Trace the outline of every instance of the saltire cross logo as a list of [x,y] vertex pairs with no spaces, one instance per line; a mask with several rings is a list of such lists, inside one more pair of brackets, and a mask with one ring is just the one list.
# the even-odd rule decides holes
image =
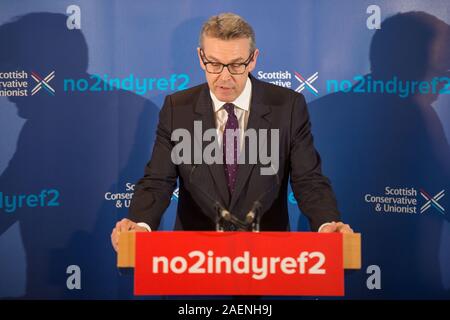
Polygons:
[[316,96],[318,96],[318,90],[311,84],[314,82],[318,79],[318,72],[315,73],[306,79],[299,73],[294,71],[295,77],[300,83],[300,84],[295,90],[295,91],[300,93],[301,92],[306,88],[312,93]]
[[32,78],[36,81],[36,85],[32,90],[31,95],[35,95],[38,92],[43,88],[51,95],[55,96],[55,91],[49,84],[49,83],[55,76],[55,71],[53,71],[44,78],[43,78],[38,74],[32,70],[31,74]]
[[173,193],[171,199],[171,200],[176,201],[178,201],[179,193],[179,188],[176,188]]
[[445,190],[442,190],[434,196],[432,198],[425,190],[421,189],[420,188],[420,193],[425,200],[427,200],[425,204],[421,207],[420,212],[422,213],[429,209],[432,206],[438,211],[442,214],[445,214],[445,210],[443,206],[438,203],[438,202],[445,194]]

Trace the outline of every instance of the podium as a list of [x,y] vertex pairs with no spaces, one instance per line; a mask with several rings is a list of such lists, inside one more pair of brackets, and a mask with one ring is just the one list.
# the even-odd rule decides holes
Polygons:
[[177,231],[158,231],[154,232],[129,232],[120,234],[117,264],[118,268],[134,268],[134,295],[259,295],[282,296],[344,296],[344,270],[356,270],[361,268],[361,234],[320,233],[306,232],[209,232]]

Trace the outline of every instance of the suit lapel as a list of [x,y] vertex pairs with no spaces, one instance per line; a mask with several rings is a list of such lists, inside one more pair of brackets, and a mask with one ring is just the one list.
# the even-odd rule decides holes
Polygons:
[[[202,121],[202,128],[203,132],[208,129],[215,128],[214,114],[213,110],[212,101],[209,93],[209,89],[207,84],[205,84],[195,107],[195,112],[194,121]],[[230,196],[227,185],[225,175],[224,168],[222,164],[212,164],[207,166],[212,176],[223,205],[224,205],[227,209],[230,201]],[[202,144],[202,153],[205,148],[211,142],[203,141]]]

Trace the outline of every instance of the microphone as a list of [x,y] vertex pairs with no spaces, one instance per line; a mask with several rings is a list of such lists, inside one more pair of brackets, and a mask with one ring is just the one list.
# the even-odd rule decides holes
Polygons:
[[225,219],[224,220],[231,223],[237,227],[238,227],[238,231],[248,231],[249,227],[249,223],[241,221],[240,219],[233,215],[228,211],[225,211],[223,215],[221,216]]
[[[275,183],[269,189],[264,192],[254,201],[252,206],[249,212],[247,213],[246,218],[246,223],[252,227],[252,231],[256,232],[260,232],[260,227],[261,211],[263,207],[262,203],[260,202],[262,201],[264,202],[263,198],[269,193],[273,192],[274,190],[280,186],[280,183],[278,174],[273,169],[275,177]],[[271,203],[267,204],[266,202],[266,207],[267,207],[272,204]]]
[[[238,231],[251,231],[260,232],[260,227],[261,209],[263,208],[263,204],[261,202],[265,203],[262,199],[269,193],[274,191],[274,189],[280,185],[279,177],[277,173],[275,173],[275,183],[267,190],[260,195],[257,200],[254,201],[251,210],[247,214],[244,221],[241,220],[234,215],[221,204],[218,200],[214,199],[205,191],[196,184],[192,182],[192,177],[197,165],[193,165],[190,173],[189,180],[190,184],[194,186],[212,203],[214,204],[213,207],[216,213],[216,231],[225,231],[224,226],[222,222],[225,221],[231,224],[236,227]],[[266,208],[268,206],[266,203]]]
[[256,202],[255,200],[251,209],[246,216],[246,222],[249,224],[253,222],[258,214],[258,213],[262,206],[260,202],[257,199]]
[[213,207],[216,214],[216,231],[225,231],[222,221],[226,221],[231,223],[242,228],[245,224],[229,212],[218,200],[214,199],[205,191],[195,183],[192,183],[192,178],[195,168],[196,170],[197,165],[193,165],[190,173],[189,178],[190,185],[195,186],[196,189],[199,190],[202,195],[212,203],[213,203]]

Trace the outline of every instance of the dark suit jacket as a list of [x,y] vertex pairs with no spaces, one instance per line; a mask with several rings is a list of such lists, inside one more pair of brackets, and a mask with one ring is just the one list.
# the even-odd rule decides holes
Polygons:
[[[291,90],[260,81],[251,76],[252,92],[250,112],[247,128],[262,129],[279,129],[279,164],[278,176],[260,174],[260,168],[268,166],[260,163],[254,164],[240,164],[234,193],[230,194],[228,190],[223,165],[219,164],[208,165],[204,163],[197,165],[181,164],[176,166],[171,159],[171,151],[176,142],[171,141],[171,133],[178,128],[184,128],[193,133],[194,121],[202,121],[203,130],[215,127],[213,108],[208,86],[204,84],[167,96],[161,110],[156,139],[151,159],[145,169],[145,175],[136,185],[130,208],[129,218],[134,221],[147,223],[154,231],[158,228],[161,218],[169,203],[179,178],[179,195],[175,230],[214,230],[217,215],[213,202],[218,201],[233,214],[243,219],[251,208],[255,200],[266,194],[262,199],[261,231],[282,231],[289,230],[289,221],[287,201],[287,184],[290,176],[291,185],[300,210],[308,217],[312,231],[317,231],[321,224],[331,221],[340,221],[340,216],[333,191],[327,178],[322,175],[320,158],[313,145],[309,117],[305,100],[302,95]],[[204,147],[211,142],[203,142]]]

